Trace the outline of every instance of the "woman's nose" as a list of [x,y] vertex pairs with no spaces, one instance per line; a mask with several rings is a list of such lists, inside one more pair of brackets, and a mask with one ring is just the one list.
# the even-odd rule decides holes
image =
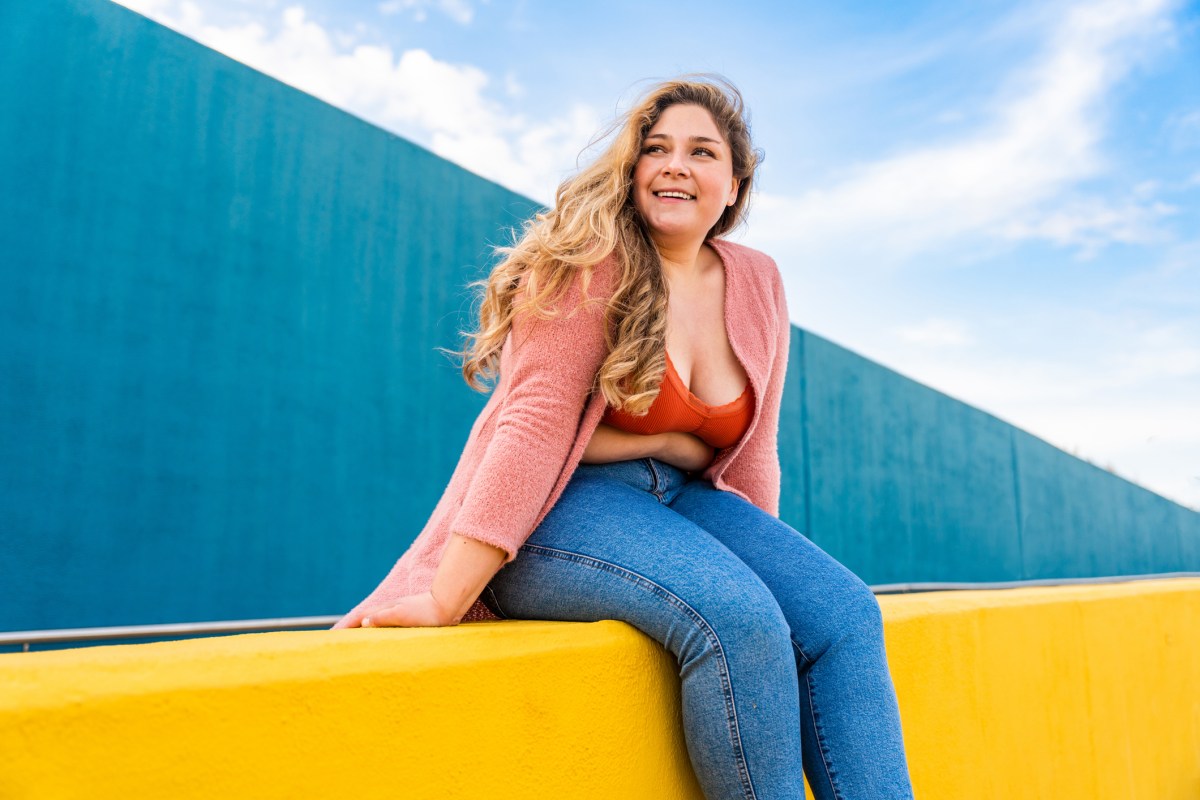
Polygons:
[[685,161],[680,155],[672,155],[663,166],[664,173],[671,174],[686,174],[687,170],[687,166]]

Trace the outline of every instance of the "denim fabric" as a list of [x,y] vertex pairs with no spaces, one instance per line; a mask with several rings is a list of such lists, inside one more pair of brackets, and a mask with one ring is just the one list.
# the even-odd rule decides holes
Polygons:
[[662,644],[677,658],[681,678],[684,733],[692,766],[708,800],[803,800],[802,765],[817,800],[895,800],[912,797],[895,694],[886,663],[881,613],[872,592],[859,578],[788,525],[732,493],[657,459],[579,465],[561,497],[512,560],[492,578],[481,599],[502,618],[589,621],[612,619],[626,621]]

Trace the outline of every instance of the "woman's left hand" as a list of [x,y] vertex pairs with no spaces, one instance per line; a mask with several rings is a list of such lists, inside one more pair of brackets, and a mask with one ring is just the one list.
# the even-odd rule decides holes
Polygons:
[[431,590],[420,594],[404,596],[391,605],[358,610],[349,613],[334,625],[334,629],[360,627],[435,627],[452,626],[459,622],[434,599]]
[[656,440],[661,444],[653,456],[659,460],[672,465],[690,474],[704,470],[712,463],[715,457],[714,448],[694,434],[678,431],[659,433]]

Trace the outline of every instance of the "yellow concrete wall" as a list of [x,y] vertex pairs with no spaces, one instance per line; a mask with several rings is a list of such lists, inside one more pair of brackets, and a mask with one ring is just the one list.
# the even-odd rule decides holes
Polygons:
[[[0,798],[463,798],[701,798],[683,745],[675,662],[660,646],[623,623],[501,622],[432,629],[282,633],[0,656]],[[1200,796],[1200,579],[882,597],[889,656],[900,702],[912,773],[919,800],[994,798],[1197,800]]]
[[963,798],[1052,798],[1056,800],[1200,800],[1200,579],[1172,579],[1113,584],[925,594],[881,598],[886,618],[886,641],[903,720],[911,770],[920,800]]

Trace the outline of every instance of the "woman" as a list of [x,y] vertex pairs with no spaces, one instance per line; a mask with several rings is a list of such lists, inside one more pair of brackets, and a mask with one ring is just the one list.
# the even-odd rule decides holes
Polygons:
[[336,626],[436,626],[483,618],[626,621],[665,645],[679,660],[686,744],[699,782],[709,800],[804,798],[801,761],[817,799],[911,798],[895,695],[886,664],[879,606],[864,582],[778,518],[780,471],[776,440],[791,329],[780,274],[769,256],[718,238],[743,220],[757,162],[737,89],[720,79],[688,78],[660,84],[616,124],[614,141],[593,165],[559,187],[554,208],[536,217],[487,280],[480,325],[462,368],[470,386],[499,367],[499,383],[472,430],[457,469],[425,528],[378,588]]

